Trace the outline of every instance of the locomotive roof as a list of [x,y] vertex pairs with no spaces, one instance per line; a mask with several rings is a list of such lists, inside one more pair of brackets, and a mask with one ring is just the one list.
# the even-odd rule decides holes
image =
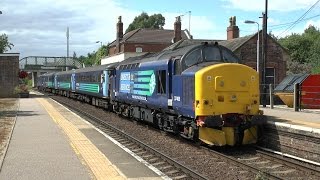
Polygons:
[[113,64],[102,65],[91,67],[84,68],[75,70],[75,73],[87,72],[96,71],[105,70],[107,69],[116,67],[118,64],[119,63],[111,63]]
[[57,72],[56,75],[60,75],[71,74],[75,71],[75,69],[71,69],[73,70],[65,71]]

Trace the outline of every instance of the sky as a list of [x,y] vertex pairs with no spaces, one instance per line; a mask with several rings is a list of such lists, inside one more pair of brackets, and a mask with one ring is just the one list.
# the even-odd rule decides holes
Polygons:
[[[166,19],[164,29],[173,29],[173,25],[176,16],[182,15],[182,29],[189,29],[189,18],[190,20],[190,31],[195,39],[226,39],[226,29],[229,24],[229,17],[236,16],[237,20],[237,24],[240,30],[240,36],[248,35],[257,32],[257,24],[245,24],[244,20],[250,20],[258,22],[262,28],[261,17],[265,7],[265,0],[164,0],[0,0],[0,30],[0,34],[7,34],[10,42],[14,44],[14,48],[8,52],[15,53],[20,53],[20,58],[31,56],[67,56],[67,49],[66,30],[68,26],[70,30],[70,56],[75,52],[79,56],[95,51],[100,47],[100,43],[95,42],[100,41],[106,44],[116,39],[116,24],[119,16],[121,15],[125,30],[135,17],[144,12],[150,15],[157,13],[161,13]],[[275,36],[284,37],[293,33],[302,33],[309,25],[313,25],[320,29],[320,3],[318,3],[306,14],[305,18],[288,31],[285,31],[292,23],[300,18],[312,6],[319,0],[268,0],[268,32],[272,32]]]

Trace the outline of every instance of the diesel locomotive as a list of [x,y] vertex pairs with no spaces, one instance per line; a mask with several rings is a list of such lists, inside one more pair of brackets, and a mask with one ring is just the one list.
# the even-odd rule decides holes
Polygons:
[[121,62],[107,65],[42,75],[39,79],[38,87],[54,93],[81,100],[136,120],[151,123],[163,130],[174,133],[189,139],[198,140],[208,145],[223,146],[227,145],[232,146],[256,143],[258,138],[258,126],[264,122],[264,117],[259,109],[259,75],[254,69],[239,63],[239,59],[228,49],[215,42],[202,42],[195,40],[182,40],[157,53],[150,53],[140,56],[126,59]]

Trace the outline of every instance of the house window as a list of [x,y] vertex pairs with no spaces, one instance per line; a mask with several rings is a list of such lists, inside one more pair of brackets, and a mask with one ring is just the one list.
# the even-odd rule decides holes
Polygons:
[[266,68],[266,75],[265,84],[273,84],[274,86],[275,82],[275,68],[271,67],[273,68],[270,67],[268,68]]
[[142,48],[140,47],[136,47],[136,51],[137,53],[141,53],[142,52]]
[[166,94],[166,70],[161,70],[157,72],[157,93],[162,94]]

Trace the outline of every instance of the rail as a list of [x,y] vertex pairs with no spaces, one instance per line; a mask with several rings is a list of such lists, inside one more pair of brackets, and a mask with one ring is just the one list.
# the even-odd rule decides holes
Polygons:
[[110,130],[120,135],[126,139],[134,143],[139,145],[142,148],[148,151],[167,162],[181,171],[188,175],[193,179],[198,179],[203,180],[207,179],[207,178],[198,173],[183,165],[166,155],[146,144],[132,136],[126,133],[122,130],[117,128],[110,124],[105,121],[102,120],[97,117],[78,108],[69,105],[69,104],[65,102],[60,101],[58,102],[78,113],[97,123]]

